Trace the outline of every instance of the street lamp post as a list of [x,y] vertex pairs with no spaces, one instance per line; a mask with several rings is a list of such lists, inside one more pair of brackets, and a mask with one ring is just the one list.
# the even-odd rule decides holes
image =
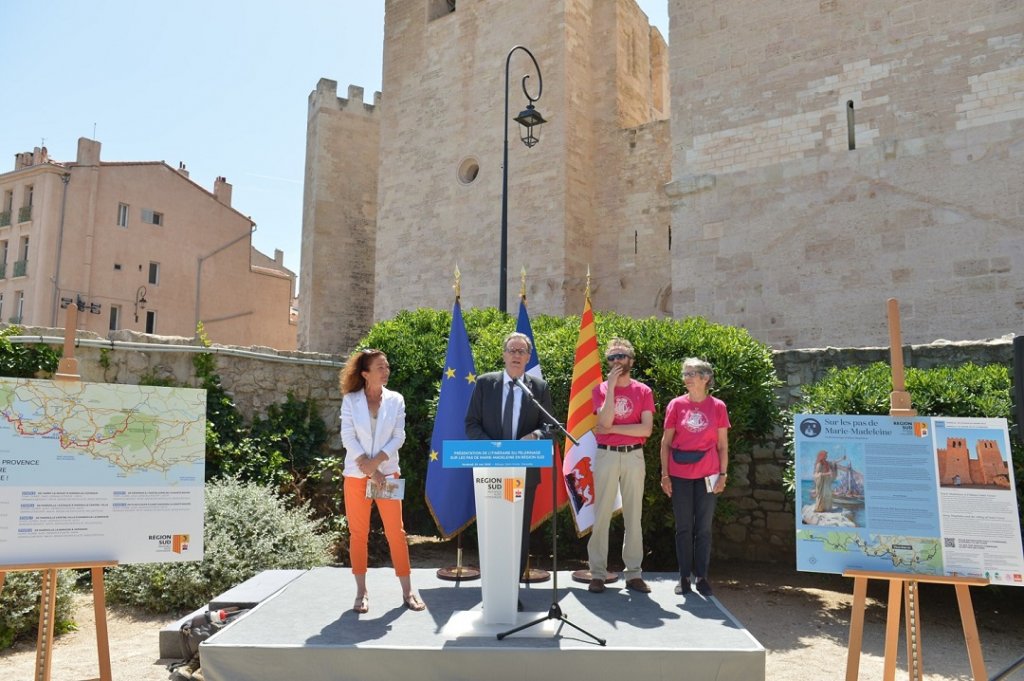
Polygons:
[[145,297],[147,290],[145,286],[139,286],[136,292],[134,314],[134,320],[137,324],[139,320],[139,309],[145,309],[146,302],[148,302]]
[[522,90],[528,101],[527,108],[513,119],[521,125],[521,139],[528,148],[532,148],[539,140],[533,129],[546,122],[532,104],[540,99],[542,92],[542,77],[538,63],[531,51],[524,46],[518,45],[510,50],[506,58],[505,79],[504,131],[503,147],[501,229],[500,255],[499,308],[501,312],[507,312],[507,294],[508,220],[507,213],[508,203],[507,199],[508,189],[508,142],[510,62],[513,54],[519,50],[525,52],[530,58],[536,71],[538,82],[536,97],[531,96],[527,88],[528,73],[522,77]]

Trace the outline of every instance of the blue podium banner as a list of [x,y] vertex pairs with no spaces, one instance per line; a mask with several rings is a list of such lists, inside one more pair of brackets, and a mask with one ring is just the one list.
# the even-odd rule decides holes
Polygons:
[[442,448],[442,467],[447,468],[504,467],[547,467],[552,465],[553,451],[552,440],[444,440]]

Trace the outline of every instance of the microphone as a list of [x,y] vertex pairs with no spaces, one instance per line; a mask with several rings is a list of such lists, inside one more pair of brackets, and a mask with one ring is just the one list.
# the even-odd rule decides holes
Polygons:
[[532,397],[533,395],[532,393],[521,377],[516,377],[518,378],[513,379],[513,383],[517,386],[526,394]]

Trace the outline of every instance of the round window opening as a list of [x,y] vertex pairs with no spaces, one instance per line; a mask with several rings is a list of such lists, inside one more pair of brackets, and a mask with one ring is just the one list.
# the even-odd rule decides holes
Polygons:
[[475,181],[478,175],[480,170],[478,161],[474,158],[466,158],[460,165],[457,172],[458,178],[461,183],[467,185]]

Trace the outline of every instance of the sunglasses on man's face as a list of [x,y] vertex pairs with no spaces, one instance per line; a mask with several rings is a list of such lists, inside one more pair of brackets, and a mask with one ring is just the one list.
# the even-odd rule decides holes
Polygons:
[[606,356],[606,360],[610,362],[613,361],[617,361],[631,358],[631,356],[627,354],[623,353],[614,353]]

